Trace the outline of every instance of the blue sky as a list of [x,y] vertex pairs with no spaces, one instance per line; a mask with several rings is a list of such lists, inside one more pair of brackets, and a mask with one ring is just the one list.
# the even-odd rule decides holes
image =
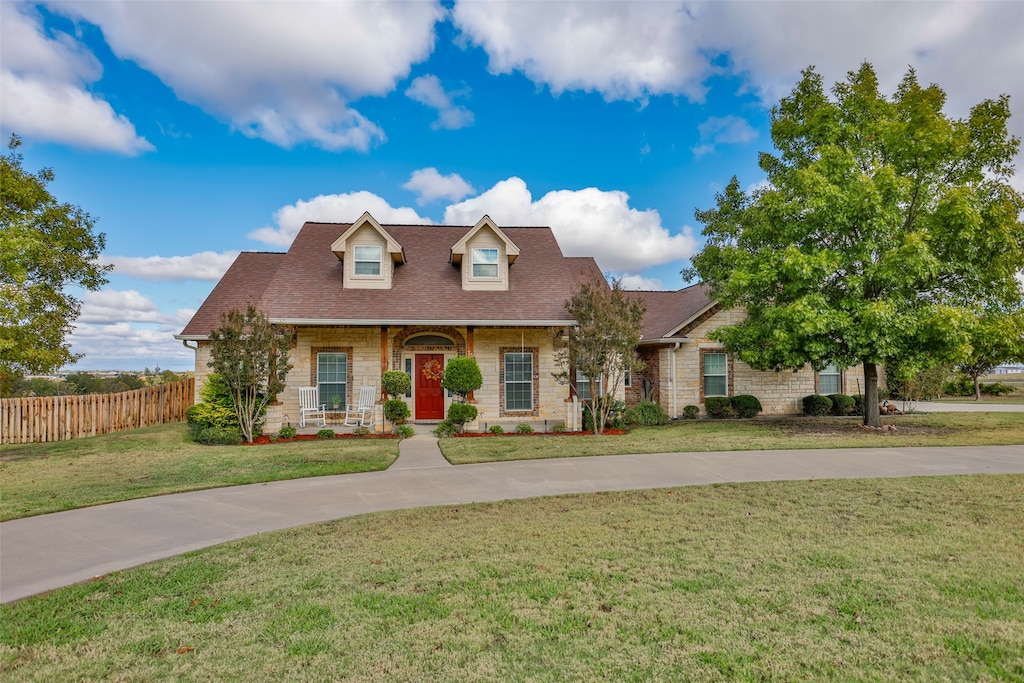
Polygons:
[[[83,310],[71,342],[83,369],[191,368],[193,354],[174,339],[239,250],[284,250],[304,220],[351,221],[368,209],[380,222],[473,224],[486,212],[500,225],[550,225],[568,255],[590,255],[633,288],[674,289],[685,285],[678,273],[702,242],[693,209],[708,207],[733,174],[748,188],[762,181],[756,153],[770,149],[769,109],[812,63],[830,84],[865,60],[875,65],[886,93],[912,65],[922,81],[939,83],[948,93],[948,113],[961,117],[980,100],[1008,92],[1015,113],[1024,103],[1024,2],[427,2],[62,2],[35,4],[0,0],[0,130],[22,136],[26,169],[54,168],[53,194],[92,213],[108,240],[104,258],[116,266],[107,288],[83,294]],[[1024,116],[1017,112],[1010,129],[1022,135]]]

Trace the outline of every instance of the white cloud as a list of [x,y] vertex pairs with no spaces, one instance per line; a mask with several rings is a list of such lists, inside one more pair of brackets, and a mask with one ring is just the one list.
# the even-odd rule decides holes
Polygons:
[[238,255],[238,251],[219,252],[205,251],[187,256],[164,257],[160,256],[144,257],[110,256],[103,259],[114,266],[114,273],[121,275],[126,275],[145,280],[158,281],[178,281],[191,279],[217,282],[230,266]]
[[331,150],[349,148],[363,150],[386,137],[381,129],[347,104],[362,96],[388,94],[409,71],[412,64],[427,58],[434,48],[434,26],[445,14],[438,2],[380,3],[344,2],[308,3],[267,2],[258,4],[227,2],[111,2],[79,1],[53,4],[53,9],[98,25],[114,54],[154,73],[182,99],[230,121],[241,133],[285,147],[310,142]]
[[723,117],[711,117],[697,127],[700,135],[700,144],[692,149],[694,155],[698,158],[714,151],[717,145],[732,144],[744,144],[752,141],[757,138],[758,133],[745,119],[731,115]]
[[135,325],[124,322],[105,324],[79,321],[69,338],[73,352],[86,355],[75,368],[130,370],[139,370],[157,365],[183,370],[194,368],[194,351],[184,347],[173,335],[178,330]]
[[602,191],[595,188],[551,191],[535,202],[524,181],[516,176],[498,183],[480,195],[448,207],[445,212],[445,223],[460,225],[473,225],[486,213],[500,226],[519,226],[542,225],[551,227],[564,253],[570,256],[594,256],[602,270],[621,272],[638,272],[646,267],[689,257],[697,251],[697,242],[688,226],[680,234],[672,234],[661,225],[661,218],[656,210],[637,210],[629,206],[629,195],[620,191]]
[[452,101],[452,97],[465,94],[463,92],[449,93],[444,90],[437,76],[433,75],[426,75],[415,78],[405,92],[407,97],[415,101],[437,110],[438,118],[431,126],[434,130],[443,129],[455,130],[472,125],[474,121],[474,115],[465,106],[455,105]]
[[631,274],[633,275],[625,275],[621,276],[621,285],[624,290],[657,291],[664,290],[664,286],[661,280],[656,278],[650,278],[639,275]]
[[439,198],[445,198],[453,201],[457,201],[474,192],[474,188],[460,176],[456,173],[443,176],[433,167],[416,170],[412,173],[409,181],[401,187],[418,194],[418,203],[422,205]]
[[273,213],[276,227],[264,226],[247,234],[249,238],[272,245],[288,246],[306,221],[347,223],[355,220],[368,210],[380,223],[413,224],[431,224],[430,219],[419,216],[414,209],[406,207],[392,207],[387,201],[375,194],[365,191],[350,193],[318,196],[309,200],[299,200],[295,204],[284,206]]
[[548,85],[556,96],[566,90],[598,91],[608,100],[644,98],[649,95],[683,94],[692,100],[702,101],[706,90],[702,83],[714,70],[695,45],[695,17],[683,2],[516,2],[488,3],[458,0],[452,11],[453,21],[466,40],[482,47],[488,54],[490,72],[500,74],[522,71],[530,80]]
[[132,123],[125,117],[116,113],[108,103],[89,92],[85,87],[101,77],[102,69],[95,57],[66,33],[56,32],[52,38],[44,36],[38,15],[30,8],[24,14],[14,2],[2,2],[0,6],[0,42],[3,67],[0,71],[0,121],[5,132],[16,132],[25,137],[58,142],[88,148],[105,150],[130,155],[152,150],[153,146],[137,133]]
[[151,299],[135,290],[124,290],[103,289],[96,291],[87,291],[83,294],[81,312],[77,322],[93,324],[108,324],[124,322],[140,322],[169,324],[177,321],[174,317],[163,314]]

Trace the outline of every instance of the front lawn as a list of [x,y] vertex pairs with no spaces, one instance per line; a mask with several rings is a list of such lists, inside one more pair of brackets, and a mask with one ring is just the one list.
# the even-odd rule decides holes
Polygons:
[[374,514],[258,536],[155,563],[0,607],[0,678],[21,681],[101,680],[594,681],[870,680],[875,681],[1022,681],[1024,672],[1024,475],[751,483],[571,496]]
[[896,426],[896,433],[881,433],[862,429],[858,418],[769,418],[750,420],[713,420],[683,421],[660,427],[638,428],[622,436],[512,436],[440,439],[440,446],[446,458],[454,464],[460,464],[522,459],[661,452],[869,447],[1000,445],[1024,444],[1024,413],[942,413],[927,415],[908,415],[883,418],[884,423]]
[[99,436],[52,443],[5,446],[0,451],[0,520],[4,520],[149,496],[225,486],[325,475],[380,470],[386,469],[398,456],[398,440],[347,439],[296,442],[258,446],[203,446],[188,440],[185,424],[176,423]]

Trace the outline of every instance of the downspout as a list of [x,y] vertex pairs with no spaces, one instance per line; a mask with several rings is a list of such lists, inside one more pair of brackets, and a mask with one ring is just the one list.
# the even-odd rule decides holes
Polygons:
[[[195,347],[189,345],[189,340],[182,340],[182,343],[185,348],[191,349],[195,355],[198,349],[198,341]],[[194,388],[193,403],[198,402],[198,386],[194,384]],[[193,364],[193,369],[195,369],[195,358]]]
[[678,407],[677,384],[678,386],[677,365],[676,360],[677,352],[681,346],[682,342],[675,342],[673,349],[671,351],[671,369],[672,375],[671,379],[672,389],[672,415],[673,419],[677,419],[679,415]]

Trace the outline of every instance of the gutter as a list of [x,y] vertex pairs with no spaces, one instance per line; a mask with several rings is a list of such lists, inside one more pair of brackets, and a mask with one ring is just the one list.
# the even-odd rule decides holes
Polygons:
[[[447,320],[439,319],[417,320],[396,319],[391,320],[343,319],[274,318],[270,318],[270,323],[280,325],[309,326],[379,326],[383,325],[392,326],[441,326],[504,327],[564,327],[574,325],[576,320]],[[209,334],[174,335],[175,339],[185,341],[205,341],[209,339]]]

